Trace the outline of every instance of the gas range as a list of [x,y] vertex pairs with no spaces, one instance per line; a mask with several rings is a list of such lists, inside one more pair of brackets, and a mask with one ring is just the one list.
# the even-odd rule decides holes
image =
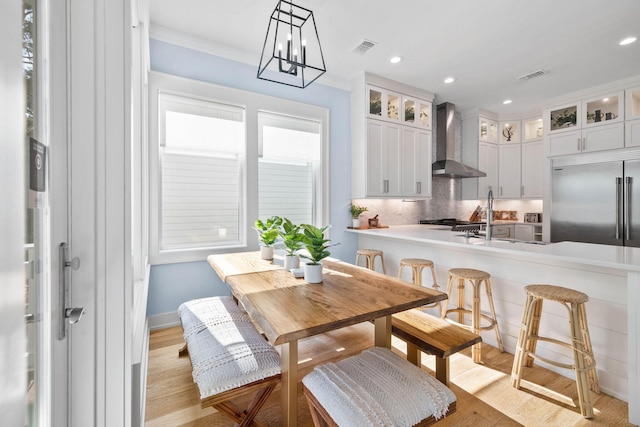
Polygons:
[[451,230],[456,232],[463,231],[478,231],[487,223],[483,222],[476,222],[464,221],[458,220],[454,218],[443,218],[441,219],[434,219],[420,220],[419,224],[433,225],[437,225],[452,226]]

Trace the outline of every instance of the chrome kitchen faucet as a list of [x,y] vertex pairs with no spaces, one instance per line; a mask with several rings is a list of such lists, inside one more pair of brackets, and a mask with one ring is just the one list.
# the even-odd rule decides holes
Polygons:
[[487,241],[491,240],[492,228],[491,223],[493,216],[493,203],[494,199],[491,187],[488,192],[487,203],[487,210],[486,229],[485,236]]

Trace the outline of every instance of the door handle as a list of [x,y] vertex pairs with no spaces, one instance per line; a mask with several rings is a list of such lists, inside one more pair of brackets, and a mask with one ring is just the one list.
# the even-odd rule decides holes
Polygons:
[[622,186],[622,177],[616,177],[616,216],[615,220],[616,222],[615,226],[616,230],[616,239],[620,239],[620,224],[621,206],[620,206],[622,198],[621,196]]
[[66,335],[66,322],[73,324],[77,323],[85,313],[85,309],[81,307],[76,307],[70,308],[66,307],[66,299],[68,292],[67,269],[70,268],[75,271],[80,268],[80,260],[76,257],[68,261],[68,245],[62,242],[59,247],[59,301],[58,340],[64,339]]
[[416,192],[417,194],[421,194],[421,182],[416,182]]
[[625,211],[625,222],[624,220],[625,228],[625,238],[627,241],[631,239],[630,232],[631,213],[630,198],[632,179],[631,177],[626,177],[625,182],[626,186],[624,195]]
[[577,141],[577,151],[581,151],[581,138],[578,138]]

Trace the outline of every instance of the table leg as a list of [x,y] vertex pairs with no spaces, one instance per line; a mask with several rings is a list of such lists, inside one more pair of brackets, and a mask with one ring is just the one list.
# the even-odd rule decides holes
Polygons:
[[392,316],[386,316],[375,319],[375,338],[374,342],[375,346],[391,348],[391,340],[392,320]]
[[281,346],[281,368],[282,372],[281,387],[282,423],[283,426],[297,426],[297,388],[298,348],[298,341],[294,340]]

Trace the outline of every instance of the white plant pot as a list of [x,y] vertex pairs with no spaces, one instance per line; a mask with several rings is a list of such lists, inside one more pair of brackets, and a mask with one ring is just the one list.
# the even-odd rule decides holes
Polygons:
[[354,219],[352,219],[352,228],[359,228],[360,226],[360,219],[358,218]]
[[260,251],[262,260],[273,260],[274,252],[274,250],[273,246],[261,246]]
[[299,268],[300,264],[300,259],[298,255],[285,255],[284,260],[284,266],[285,270],[290,270],[294,268]]
[[320,283],[323,281],[322,270],[323,267],[322,264],[313,265],[311,264],[304,264],[304,280],[308,283]]

